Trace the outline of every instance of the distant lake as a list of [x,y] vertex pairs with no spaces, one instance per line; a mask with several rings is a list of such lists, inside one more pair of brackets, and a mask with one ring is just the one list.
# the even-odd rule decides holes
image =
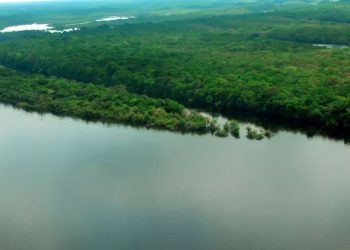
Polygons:
[[133,16],[109,16],[111,17],[107,17],[100,19],[94,20],[97,22],[101,22],[121,20],[135,19],[137,17]]
[[27,24],[23,25],[11,26],[5,28],[1,30],[0,29],[0,33],[18,32],[25,31],[45,31],[51,33],[61,33],[77,31],[80,29],[78,28],[71,28],[67,29],[59,30],[54,29],[53,27],[47,24],[40,24],[34,23],[32,24]]
[[313,46],[318,47],[322,47],[330,49],[345,49],[349,47],[347,45],[343,45],[329,44],[313,44]]
[[[81,30],[77,27],[71,28],[58,30],[48,24],[42,24],[34,23],[32,24],[24,24],[12,26],[9,26],[2,29],[0,29],[0,33],[20,32],[23,31],[45,31],[51,33],[63,33],[76,31]],[[94,22],[106,22],[122,20],[134,19],[137,17],[133,16],[108,16],[110,17],[106,17],[99,19],[95,20]],[[63,26],[78,26],[92,23],[93,21],[86,21],[88,22],[84,22],[72,24],[67,24]]]
[[218,138],[208,135],[186,135],[114,125],[110,126],[48,115],[29,113],[0,105],[0,198],[0,249],[28,250],[77,249],[81,250],[144,249],[159,250],[234,249],[347,249],[350,245],[350,147],[343,143],[317,137],[308,139],[305,135],[282,131],[269,140],[251,141],[246,139]]

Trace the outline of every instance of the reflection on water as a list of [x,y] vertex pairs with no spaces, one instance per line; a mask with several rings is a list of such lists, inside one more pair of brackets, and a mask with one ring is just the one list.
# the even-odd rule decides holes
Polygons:
[[[348,131],[336,129],[332,130],[311,124],[300,121],[292,120],[291,119],[272,116],[265,115],[261,115],[248,112],[241,112],[237,111],[239,112],[232,113],[228,115],[229,119],[235,119],[240,121],[242,125],[250,123],[270,130],[275,134],[279,133],[280,131],[284,132],[288,131],[297,134],[301,134],[305,135],[309,138],[317,137],[321,136],[325,139],[340,141],[350,145],[350,135]],[[221,121],[228,119],[218,115],[217,116]]]
[[348,234],[350,230],[350,147],[341,143],[317,137],[310,139],[302,135],[282,131],[270,140],[258,142],[245,139],[236,140],[232,138],[221,139],[212,136],[186,135],[120,126],[109,126],[29,113],[0,106],[0,198],[0,249],[31,250],[66,249],[263,249],[347,249],[350,244]]

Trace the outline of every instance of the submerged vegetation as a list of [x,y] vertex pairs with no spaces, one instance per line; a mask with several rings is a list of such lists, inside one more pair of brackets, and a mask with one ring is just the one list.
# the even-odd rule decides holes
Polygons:
[[254,127],[250,125],[246,127],[247,133],[246,137],[251,140],[263,140],[265,138],[271,138],[272,136],[272,132],[263,128],[254,128]]
[[215,135],[218,137],[228,137],[230,133],[233,137],[238,138],[240,137],[240,127],[238,122],[234,120],[229,120],[224,124],[222,128],[221,128],[218,126],[215,127]]
[[[184,15],[177,19],[143,16],[132,22],[118,24],[112,23],[99,26],[87,26],[74,33],[48,35],[40,32],[29,32],[13,34],[0,34],[0,63],[10,68],[33,75],[20,75],[25,83],[18,82],[12,86],[15,77],[2,78],[1,100],[28,109],[48,111],[59,114],[77,116],[83,118],[127,123],[140,126],[161,128],[173,131],[210,132],[219,137],[240,136],[238,122],[230,121],[221,128],[215,120],[209,120],[194,112],[185,112],[185,107],[227,114],[244,112],[309,124],[330,131],[341,131],[346,134],[350,131],[350,49],[346,47],[350,44],[349,3],[321,3],[315,6],[284,7],[280,10],[265,11],[268,6],[255,6],[261,13],[253,13],[251,6],[239,15],[226,14],[191,16]],[[252,128],[247,131],[250,139],[270,138],[273,133]],[[343,49],[339,49],[335,46],[316,47],[312,44],[340,45]],[[39,85],[35,82],[39,78],[49,82]],[[53,85],[57,89],[52,93]]]
[[238,122],[233,120],[231,120],[228,125],[229,125],[231,135],[237,138],[241,137],[240,136],[240,127]]
[[264,139],[264,135],[262,131],[260,130],[259,132],[257,129],[253,128],[250,126],[249,126],[246,128],[247,132],[247,138],[253,140],[260,140]]

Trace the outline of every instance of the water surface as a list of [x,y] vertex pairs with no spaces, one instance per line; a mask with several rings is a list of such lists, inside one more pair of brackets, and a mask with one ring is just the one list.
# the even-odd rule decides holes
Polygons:
[[347,49],[348,47],[347,45],[343,45],[331,44],[313,44],[313,46],[318,47],[323,47],[329,49]]
[[14,26],[10,26],[0,30],[0,33],[20,32],[25,31],[45,31],[51,33],[63,33],[77,31],[80,29],[78,28],[73,28],[58,30],[54,29],[53,27],[48,24],[40,24],[35,23],[31,24],[27,24]]
[[111,17],[107,17],[100,19],[94,20],[97,22],[106,22],[110,21],[123,20],[134,19],[137,17],[133,16],[109,16]]
[[109,126],[47,115],[43,116],[0,106],[0,198],[0,249],[28,250],[75,249],[93,250],[118,249],[327,249],[348,249],[350,242],[350,147],[341,143],[317,137],[309,139],[305,135],[281,132],[270,140],[250,141],[244,138],[237,140],[230,138],[222,139],[210,136],[186,135],[120,126]]

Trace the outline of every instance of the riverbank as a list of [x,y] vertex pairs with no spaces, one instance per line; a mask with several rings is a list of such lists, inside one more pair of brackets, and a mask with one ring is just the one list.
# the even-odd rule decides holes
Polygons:
[[166,99],[159,99],[151,98],[141,95],[131,94],[122,87],[115,87],[109,88],[92,84],[80,83],[52,77],[45,77],[41,75],[30,75],[24,74],[5,68],[0,68],[0,102],[11,105],[15,107],[30,111],[45,112],[49,112],[56,115],[80,118],[85,120],[109,122],[110,123],[121,123],[149,128],[161,129],[180,132],[203,133],[209,132],[210,120],[196,112],[186,113],[184,107],[176,102]]

